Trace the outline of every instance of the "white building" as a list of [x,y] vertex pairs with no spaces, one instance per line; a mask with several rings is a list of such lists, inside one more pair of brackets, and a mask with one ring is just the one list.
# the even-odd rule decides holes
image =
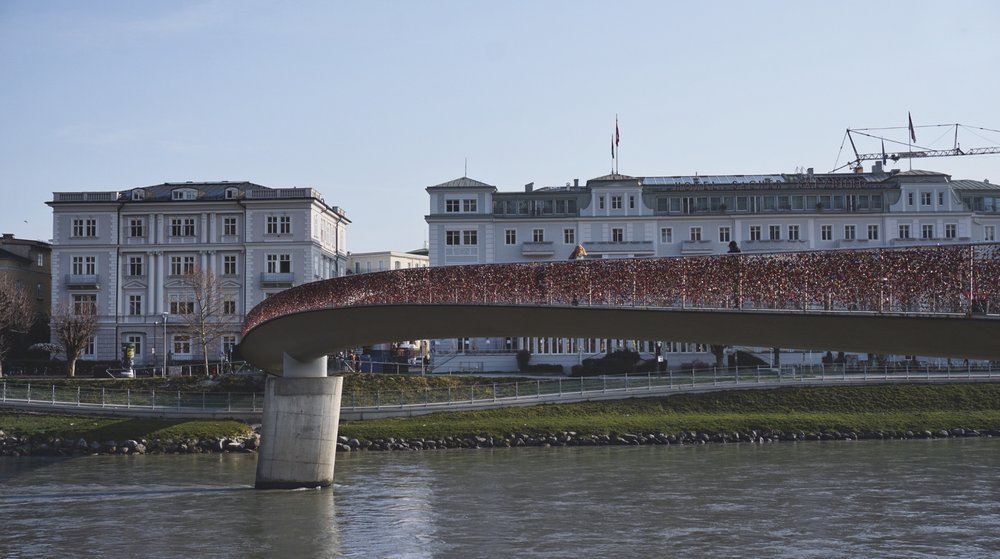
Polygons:
[[49,205],[53,208],[52,281],[52,307],[95,305],[100,327],[84,359],[118,360],[122,343],[134,344],[136,365],[149,365],[162,362],[164,346],[174,362],[200,359],[200,348],[190,335],[182,331],[179,318],[169,316],[185,310],[191,294],[183,287],[182,276],[198,268],[219,277],[227,296],[222,307],[235,326],[231,334],[224,335],[209,357],[213,361],[238,343],[239,330],[246,312],[269,295],[299,284],[346,274],[346,227],[350,222],[342,209],[327,204],[318,191],[308,188],[271,188],[247,182],[177,182],[113,192],[55,192]]
[[[567,260],[577,244],[582,244],[589,258],[622,258],[722,254],[733,241],[744,252],[762,252],[885,247],[995,240],[1000,218],[1000,187],[987,181],[953,180],[946,174],[924,171],[884,172],[878,163],[869,173],[816,174],[811,171],[792,174],[634,177],[615,174],[563,186],[536,188],[530,183],[521,191],[501,191],[494,186],[465,177],[426,188],[430,196],[429,229],[429,254],[431,266]],[[471,340],[436,340],[433,346],[433,365],[446,369],[453,364],[490,370],[515,370],[512,351],[522,347],[532,352],[533,362],[560,363],[566,368],[585,357],[621,345],[634,345],[647,354],[653,350],[653,341],[500,338]],[[702,345],[663,342],[664,353],[680,353],[671,365],[695,359],[713,361]]]
[[347,274],[358,274],[394,270],[429,267],[429,256],[424,248],[408,252],[386,251],[359,253],[348,253]]

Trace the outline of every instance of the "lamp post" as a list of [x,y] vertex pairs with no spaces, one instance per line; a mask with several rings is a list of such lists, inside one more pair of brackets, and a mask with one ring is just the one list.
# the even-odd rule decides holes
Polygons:
[[167,322],[169,314],[170,313],[164,312],[162,313],[163,323],[163,368],[161,372],[162,377],[165,379],[167,371],[167,357],[168,353],[167,344]]
[[156,330],[160,324],[160,321],[154,321],[154,329],[152,338],[151,343],[151,377],[155,377],[156,352],[156,348],[155,346],[158,335],[156,332]]

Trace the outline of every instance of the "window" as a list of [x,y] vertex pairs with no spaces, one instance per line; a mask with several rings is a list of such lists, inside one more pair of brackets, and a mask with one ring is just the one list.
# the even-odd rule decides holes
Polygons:
[[702,241],[702,228],[699,226],[693,226],[695,227],[690,227],[689,232],[689,237],[690,241]]
[[731,241],[731,232],[730,227],[726,226],[722,226],[724,227],[719,227],[719,242],[727,243]]
[[186,217],[184,218],[171,218],[171,225],[170,234],[174,237],[193,237],[195,234],[195,219],[192,217]]
[[145,220],[142,218],[130,218],[129,221],[128,236],[132,238],[140,238],[145,237]]
[[957,236],[957,224],[945,224],[945,238],[950,239],[955,239]]
[[96,306],[97,298],[96,294],[78,294],[73,296],[73,314],[78,315],[91,315],[96,314]]
[[629,207],[630,209],[634,209],[635,207],[635,196],[630,195],[629,198]]
[[575,244],[575,229],[570,228],[566,228],[564,231],[564,244]]
[[624,242],[624,230],[621,228],[611,228],[611,242],[618,243]]
[[911,238],[910,235],[910,224],[900,224],[898,227],[898,239],[907,239]]
[[170,275],[175,276],[185,275],[193,273],[195,268],[195,256],[170,256]]
[[235,199],[239,197],[239,189],[234,187],[230,187],[225,190],[225,199]]
[[463,245],[478,245],[478,235],[477,230],[462,230]]
[[144,200],[145,196],[145,191],[138,189],[134,189],[131,193],[131,199],[134,201],[139,201]]
[[223,217],[223,235],[228,236],[233,236],[237,235],[237,218],[233,216],[228,217]]
[[672,243],[672,228],[664,227],[660,229],[660,243]]
[[599,209],[605,209],[605,198],[603,195],[598,197],[598,205]]
[[291,273],[291,259],[289,254],[266,254],[266,273]]
[[139,358],[142,354],[143,344],[143,340],[141,335],[137,334],[128,334],[125,339],[125,343],[133,345],[134,356]]
[[128,262],[127,275],[133,277],[144,276],[144,260],[142,256],[128,256]]
[[43,253],[38,253],[37,256],[37,266],[42,267],[44,267],[45,258]]
[[781,227],[778,225],[769,225],[769,240],[780,240]]
[[800,225],[788,225],[787,236],[788,240],[796,241],[800,240]]
[[189,335],[181,334],[172,335],[172,340],[173,354],[178,355],[191,355],[191,338]]
[[71,259],[71,275],[96,275],[96,257],[92,256],[73,256]]
[[225,296],[227,297],[223,300],[222,309],[223,314],[228,315],[235,315],[237,312],[237,304],[235,298],[231,296]]
[[932,192],[921,192],[921,206],[930,206],[932,199]]
[[445,211],[449,213],[460,212],[460,200],[454,199],[450,199],[445,201]]
[[95,346],[96,346],[94,337],[90,337],[87,342],[82,351],[82,355],[85,356],[92,357],[96,351]]
[[856,240],[856,225],[844,225],[844,240]]
[[169,310],[170,314],[177,315],[186,315],[194,313],[194,297],[193,293],[170,293],[168,296]]
[[538,243],[544,242],[544,229],[537,228],[532,230],[532,236],[533,242]]
[[446,232],[446,245],[451,246],[456,246],[461,244],[461,231],[450,230]]
[[96,226],[96,219],[92,218],[74,218],[72,222],[72,237],[97,237]]
[[463,199],[462,202],[464,212],[477,212],[477,199]]
[[517,245],[517,237],[515,229],[505,229],[505,245]]
[[142,299],[142,295],[128,295],[128,315],[133,316],[141,316],[143,313]]
[[907,204],[911,207],[914,203],[914,193],[912,192],[908,192],[907,195]]
[[984,227],[984,241],[996,241],[996,227],[993,225],[988,225]]
[[826,241],[831,241],[833,238],[832,225],[821,225],[821,240]]
[[934,239],[934,226],[931,224],[926,224],[921,226],[921,239]]
[[868,240],[879,240],[879,226],[876,224],[869,224],[867,227]]
[[749,241],[761,241],[761,226],[757,225],[752,225],[749,229]]
[[190,189],[179,189],[172,191],[171,195],[172,200],[193,200],[197,199],[197,191]]
[[943,207],[944,203],[944,192],[938,192],[938,205]]
[[611,197],[611,209],[622,209],[622,195],[615,195]]
[[221,339],[221,347],[223,355],[226,359],[230,358],[237,343],[237,339],[235,335],[223,335]]
[[237,255],[223,255],[223,275],[238,275]]
[[266,221],[266,234],[272,235],[279,234],[289,234],[291,231],[290,220],[290,216],[267,216]]

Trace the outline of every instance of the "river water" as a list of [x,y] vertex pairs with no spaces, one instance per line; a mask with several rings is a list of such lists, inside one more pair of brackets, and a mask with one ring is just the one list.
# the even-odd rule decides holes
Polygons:
[[72,557],[288,557],[684,557],[893,558],[936,557],[993,558],[1000,556],[1000,439],[955,439],[951,440],[831,442],[686,446],[538,448],[339,454],[335,487],[326,490],[258,491],[252,489],[256,460],[254,455],[155,456],[0,459],[0,556],[9,558]]

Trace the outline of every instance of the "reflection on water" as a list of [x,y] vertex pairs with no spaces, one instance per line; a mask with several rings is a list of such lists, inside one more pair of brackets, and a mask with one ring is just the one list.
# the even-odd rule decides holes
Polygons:
[[736,445],[514,449],[339,454],[336,481],[333,490],[253,491],[254,455],[101,457],[58,459],[0,459],[0,512],[6,536],[0,539],[2,557],[505,557],[509,556],[574,557],[744,556],[749,557],[995,557],[1000,555],[1000,485],[995,474],[1000,463],[1000,441],[989,439]]

